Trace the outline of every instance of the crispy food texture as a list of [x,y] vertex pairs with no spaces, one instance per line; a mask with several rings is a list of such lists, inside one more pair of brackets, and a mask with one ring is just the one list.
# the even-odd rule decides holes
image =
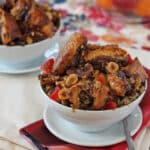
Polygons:
[[119,67],[117,63],[113,62],[109,62],[106,67],[106,70],[110,73],[116,73],[119,69]]
[[111,89],[112,89],[112,92],[118,96],[124,96],[126,92],[126,85],[127,85],[126,81],[123,80],[114,74],[109,75],[111,74],[109,74],[107,78],[109,84]]
[[97,89],[94,96],[94,101],[92,107],[92,109],[97,110],[101,109],[105,104],[107,100],[109,89],[107,86],[102,86],[102,87]]
[[60,25],[60,16],[59,12],[51,7],[51,6],[37,2],[34,0],[6,0],[0,7],[0,44],[9,45],[9,46],[30,44],[41,41],[45,39],[50,38],[55,34],[58,29]]
[[71,62],[76,54],[78,49],[81,45],[86,44],[87,40],[87,38],[83,35],[79,33],[75,33],[72,35],[71,36],[64,46],[56,60],[53,68],[53,72],[57,74],[62,74],[64,71],[69,65],[70,63],[71,65]]
[[17,0],[16,2],[14,1],[8,1],[9,4],[13,6],[11,10],[11,13],[16,19],[17,20],[23,19],[21,18],[24,17],[27,13],[29,9],[32,5],[34,2],[33,0],[32,1],[30,0]]
[[72,105],[73,109],[80,108],[80,103],[79,96],[80,90],[81,92],[80,85],[78,84],[73,86],[72,86],[69,91],[69,99]]
[[124,68],[123,70],[127,71],[128,73],[138,75],[142,81],[146,80],[148,77],[148,76],[146,72],[140,62],[138,58],[135,58],[133,62],[129,65]]
[[6,4],[10,7],[13,7],[15,4],[15,0],[6,0]]
[[17,38],[20,38],[21,37],[21,33],[19,29],[18,25],[14,17],[8,13],[4,11],[1,8],[0,10],[0,34],[2,41],[4,44],[8,44],[11,41]]
[[85,61],[90,61],[97,58],[97,57],[101,58],[99,57],[105,57],[103,56],[108,57],[119,59],[123,59],[122,60],[126,58],[127,58],[127,52],[120,48],[116,45],[108,45],[106,46],[102,46],[96,49],[91,51],[87,51],[87,53],[85,53],[84,58]]
[[58,101],[59,103],[68,107],[72,107],[73,110],[77,109],[90,110],[98,110],[115,109],[122,106],[127,105],[135,100],[142,94],[145,89],[146,85],[146,80],[148,77],[143,67],[138,59],[133,60],[129,54],[125,50],[120,48],[116,45],[108,45],[102,46],[100,45],[87,43],[87,38],[83,35],[79,33],[74,33],[69,39],[66,43],[62,50],[59,54],[54,63],[54,66],[51,73],[41,72],[40,79],[41,85],[45,93],[49,96],[54,93],[56,87],[59,87],[60,89],[58,93]]
[[53,26],[52,22],[50,20],[46,14],[41,10],[43,9],[41,9],[35,5],[34,4],[28,12],[26,16],[25,20],[29,26],[30,29],[33,29],[38,27],[41,32],[42,33],[47,37],[52,36],[53,34],[52,30]]

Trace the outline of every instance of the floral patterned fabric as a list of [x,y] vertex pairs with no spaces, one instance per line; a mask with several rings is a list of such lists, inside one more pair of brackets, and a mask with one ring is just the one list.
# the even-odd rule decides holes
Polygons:
[[[126,23],[122,17],[116,16],[99,8],[94,2],[95,1],[75,1],[67,0],[69,1],[63,0],[52,0],[48,3],[51,5],[55,8],[59,10],[62,16],[62,25],[61,36],[70,32],[79,31],[87,36],[89,40],[103,44],[110,43],[118,44],[122,46],[148,51],[150,51],[150,18],[146,17],[140,18],[140,20],[138,20],[138,23],[131,20],[130,19],[131,23]],[[45,0],[40,0],[40,2],[48,2]]]

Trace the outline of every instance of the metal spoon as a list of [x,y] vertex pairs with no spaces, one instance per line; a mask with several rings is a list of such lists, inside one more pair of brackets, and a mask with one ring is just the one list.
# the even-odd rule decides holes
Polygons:
[[123,124],[124,132],[125,134],[128,147],[128,150],[135,150],[135,148],[133,140],[130,134],[130,132],[128,126],[128,120],[127,122],[128,117],[127,117],[123,120]]

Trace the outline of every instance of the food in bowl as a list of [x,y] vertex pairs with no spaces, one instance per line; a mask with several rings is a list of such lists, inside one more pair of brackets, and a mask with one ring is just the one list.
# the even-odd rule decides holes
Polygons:
[[4,4],[0,6],[0,45],[8,45],[12,46],[17,45],[25,45],[30,44],[44,40],[53,36],[58,29],[60,25],[60,16],[58,12],[47,4],[38,3],[33,0],[7,0]]
[[128,105],[138,99],[143,93],[145,91],[147,75],[145,71],[138,58],[132,59],[131,57],[124,49],[120,48],[116,45],[105,45],[105,46],[90,44],[85,36],[79,33],[73,33],[60,52],[55,60],[51,59],[46,62],[41,66],[42,72],[39,76],[40,82],[43,90],[50,99],[65,106],[73,108],[73,110],[79,109],[84,110],[102,110],[113,109],[124,106]]

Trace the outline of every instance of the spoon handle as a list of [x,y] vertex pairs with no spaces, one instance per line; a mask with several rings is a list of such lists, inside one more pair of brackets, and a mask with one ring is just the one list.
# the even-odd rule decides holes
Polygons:
[[124,132],[125,134],[128,147],[128,150],[135,150],[135,148],[133,140],[130,134],[130,132],[128,128],[128,124],[127,119],[128,117],[124,119],[123,122]]

